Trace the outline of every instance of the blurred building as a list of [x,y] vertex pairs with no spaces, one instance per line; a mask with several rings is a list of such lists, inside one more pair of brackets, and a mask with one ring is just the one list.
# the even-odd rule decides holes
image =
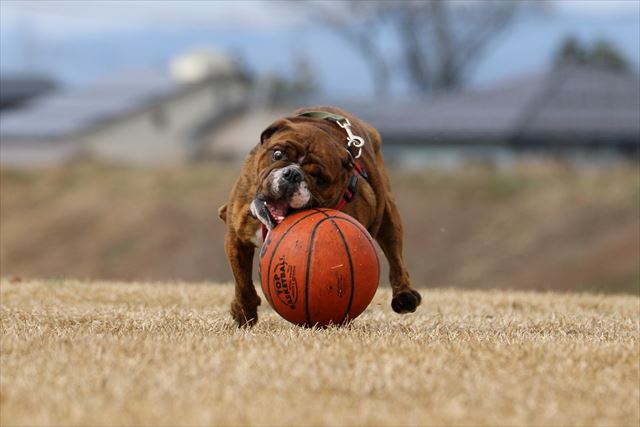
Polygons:
[[0,78],[0,110],[5,110],[19,107],[28,101],[51,91],[55,89],[56,85],[52,80],[46,78],[34,76],[14,76],[12,77],[4,77]]
[[548,72],[521,78],[486,90],[467,91],[440,97],[428,102],[390,105],[354,105],[351,110],[378,128],[383,137],[386,157],[393,161],[422,165],[432,163],[454,166],[470,160],[505,164],[525,155],[552,156],[571,161],[585,159],[598,160],[636,156],[640,148],[640,77],[634,72],[623,72],[594,67],[565,65],[552,68]]
[[95,158],[103,161],[144,165],[166,164],[189,160],[200,153],[203,135],[215,124],[242,109],[246,104],[250,88],[249,79],[228,57],[211,51],[200,51],[177,58],[171,65],[169,70],[159,70],[125,73],[105,79],[87,87],[64,90],[40,97],[17,110],[3,111],[0,122],[0,164],[4,166],[37,166],[61,163],[79,157]]
[[[17,110],[3,110],[0,122],[0,165],[33,166],[58,163],[84,156],[120,163],[157,165],[186,161],[203,156],[227,159],[242,159],[257,142],[260,132],[277,118],[288,115],[292,109],[273,102],[273,82],[251,84],[245,74],[227,56],[200,51],[176,59],[168,70],[121,74],[87,87],[45,94]],[[462,91],[419,102],[354,104],[335,102],[374,125],[383,136],[386,159],[404,166],[459,167],[470,161],[507,166],[525,156],[555,157],[573,162],[585,160],[592,162],[635,158],[640,150],[640,79],[638,74],[590,66],[560,65],[539,74],[527,76],[486,89]]]
[[244,158],[254,146],[258,144],[261,132],[265,129],[273,122],[279,118],[287,116],[291,113],[291,109],[287,109],[280,107],[250,109],[231,118],[220,126],[213,129],[207,139],[207,151],[209,156],[215,159],[237,161]]
[[[555,66],[546,72],[520,78],[487,89],[464,91],[418,102],[367,103],[332,102],[370,123],[381,132],[386,159],[404,166],[459,167],[471,161],[506,166],[526,156],[549,157],[578,163],[584,160],[589,162],[616,161],[632,158],[640,151],[640,82],[638,74],[588,66],[564,66]],[[208,139],[209,150],[216,157],[227,159],[244,157],[257,142],[258,134],[277,118],[289,115],[293,108],[252,109],[214,129]]]

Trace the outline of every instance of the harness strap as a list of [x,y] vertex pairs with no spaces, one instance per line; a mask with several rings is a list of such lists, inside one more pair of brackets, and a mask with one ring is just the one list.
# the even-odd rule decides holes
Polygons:
[[338,203],[333,209],[339,210],[343,210],[344,206],[348,203],[355,197],[357,190],[358,177],[360,176],[366,180],[368,180],[368,176],[365,171],[363,167],[356,161],[354,161],[353,168],[353,172],[343,196]]
[[[345,131],[347,138],[347,149],[352,156],[357,159],[361,156],[365,142],[364,138],[353,133],[351,122],[346,117],[336,114],[323,111],[308,111],[297,115],[299,116],[308,117],[316,119],[332,121]],[[356,152],[352,152],[353,149]]]
[[309,111],[300,114],[297,116],[301,116],[308,117],[323,120],[329,120],[337,123],[346,120],[346,118],[340,115],[322,111]]

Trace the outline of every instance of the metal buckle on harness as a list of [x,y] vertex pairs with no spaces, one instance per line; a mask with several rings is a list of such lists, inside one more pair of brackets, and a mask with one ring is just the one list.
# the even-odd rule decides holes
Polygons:
[[362,153],[362,148],[365,143],[364,139],[360,136],[354,135],[351,129],[351,124],[347,118],[343,118],[345,119],[335,121],[337,124],[346,131],[347,135],[347,143],[348,147],[355,146],[358,150],[357,154],[354,156],[356,159],[360,157]]

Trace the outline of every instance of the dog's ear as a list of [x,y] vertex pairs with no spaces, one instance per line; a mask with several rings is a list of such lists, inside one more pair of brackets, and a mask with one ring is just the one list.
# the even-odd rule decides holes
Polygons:
[[286,119],[279,119],[274,122],[261,133],[260,139],[260,143],[263,144],[276,133],[291,126],[291,122]]
[[225,204],[219,208],[218,211],[218,215],[226,224],[227,218],[228,205],[226,204]]

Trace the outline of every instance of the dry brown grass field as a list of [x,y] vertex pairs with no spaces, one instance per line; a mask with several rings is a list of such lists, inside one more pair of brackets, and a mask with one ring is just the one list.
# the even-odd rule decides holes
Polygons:
[[[391,168],[391,182],[405,226],[405,256],[412,278],[423,286],[439,288],[457,287],[640,293],[640,244],[640,172],[636,165],[589,169],[571,168],[549,162],[538,164],[523,164],[507,171],[472,166],[456,171],[403,171]],[[217,216],[217,208],[224,203],[240,168],[236,164],[205,163],[165,169],[135,169],[83,163],[67,168],[32,171],[0,171],[0,275],[5,277],[42,278],[96,278],[114,280],[141,280],[230,281],[231,277],[222,245],[224,226]]]
[[424,304],[417,313],[401,317],[390,312],[388,289],[381,288],[369,309],[346,328],[306,329],[288,324],[267,307],[261,306],[261,322],[253,329],[235,329],[226,311],[233,289],[228,285],[50,281],[4,282],[0,283],[1,298],[0,423],[4,425],[558,425],[640,425],[640,298],[631,295],[573,294],[500,291],[424,290]]

